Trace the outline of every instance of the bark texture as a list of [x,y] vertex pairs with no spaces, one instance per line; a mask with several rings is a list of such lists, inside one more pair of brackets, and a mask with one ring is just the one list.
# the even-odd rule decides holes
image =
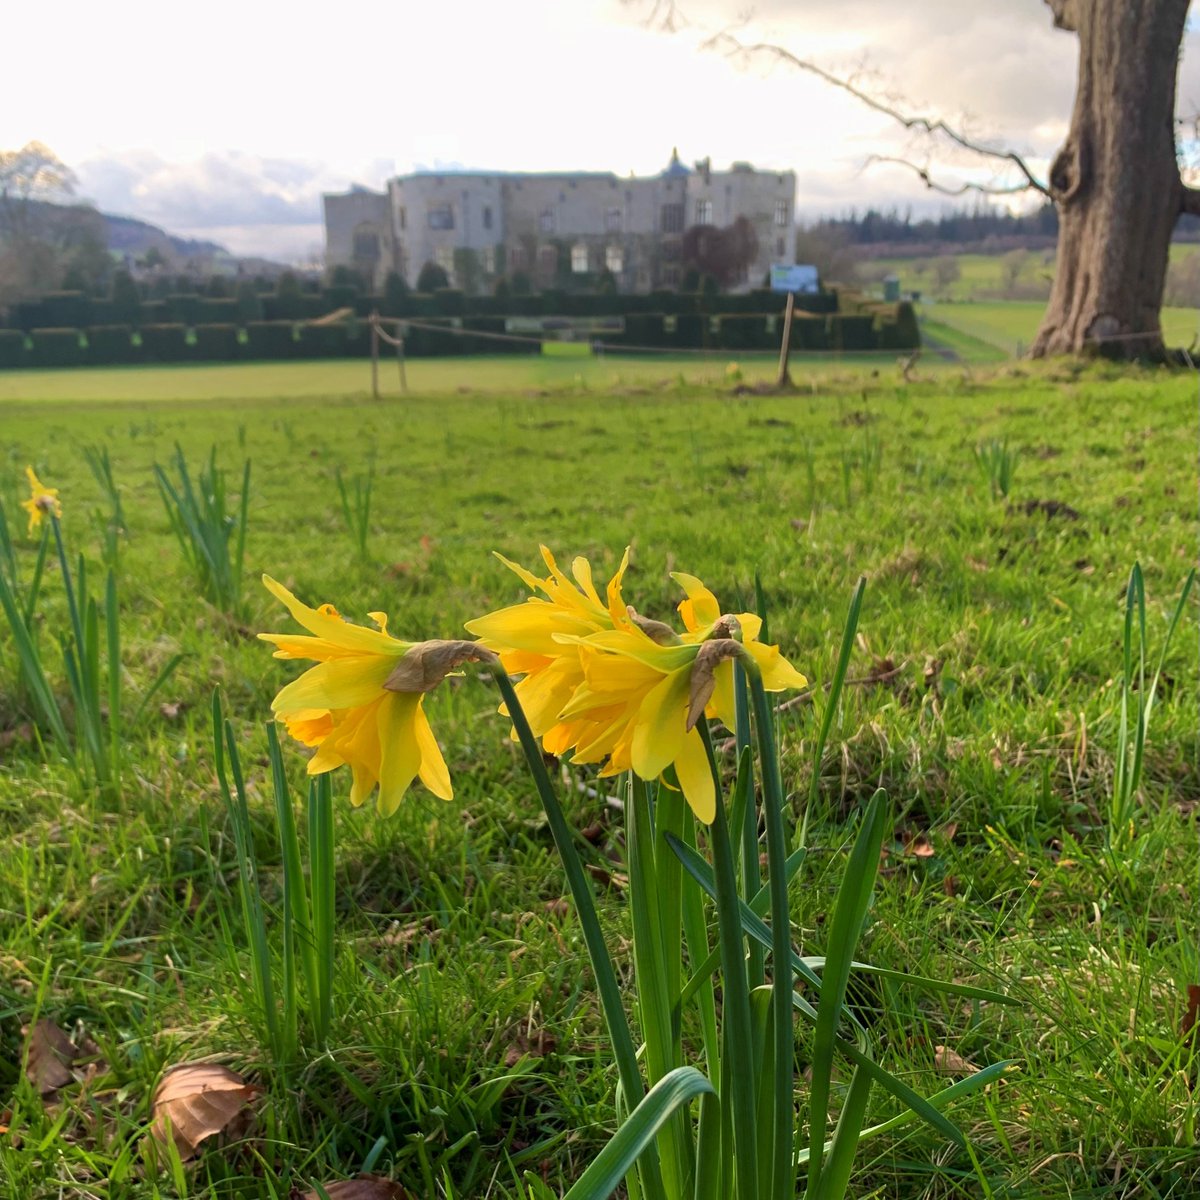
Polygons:
[[1077,91],[1068,139],[1052,163],[1048,186],[1058,209],[1060,226],[1056,274],[1049,303],[1031,355],[1098,353],[1120,357],[1162,356],[1163,346],[1159,319],[1171,236],[1178,214],[1196,203],[1196,195],[1184,188],[1179,175],[1174,133],[1177,62],[1189,0],[1047,0],[1058,26],[1078,33],[1080,48]]

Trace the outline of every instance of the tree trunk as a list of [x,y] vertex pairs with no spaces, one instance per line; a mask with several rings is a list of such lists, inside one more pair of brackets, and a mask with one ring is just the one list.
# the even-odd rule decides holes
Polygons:
[[1080,46],[1077,90],[1069,135],[1050,168],[1049,187],[1060,215],[1057,266],[1049,303],[1031,355],[1098,353],[1120,357],[1162,356],[1163,344],[1159,317],[1172,232],[1180,211],[1200,206],[1195,194],[1184,188],[1177,165],[1174,126],[1177,62],[1189,0],[1048,0],[1058,26],[1078,33]]

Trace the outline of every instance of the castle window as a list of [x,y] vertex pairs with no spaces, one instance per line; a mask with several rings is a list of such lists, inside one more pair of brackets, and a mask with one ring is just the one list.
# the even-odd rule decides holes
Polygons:
[[557,272],[558,264],[558,253],[556,247],[552,245],[544,245],[539,248],[538,257],[538,271],[544,275],[552,275]]
[[548,208],[542,210],[539,216],[539,228],[542,233],[553,233],[555,230],[555,216],[552,209]]
[[491,275],[495,273],[495,268],[496,258],[494,246],[488,246],[483,249],[483,269],[486,275]]
[[662,205],[660,219],[662,233],[682,233],[684,224],[684,205],[676,203]]
[[624,262],[623,251],[621,247],[617,245],[611,245],[606,248],[605,255],[605,261],[606,269],[614,275],[623,273],[624,268]]
[[491,230],[493,226],[493,212],[491,206],[484,206],[482,213],[482,222],[484,230]]
[[589,265],[588,249],[586,243],[577,243],[572,247],[571,256],[571,262],[572,272],[578,274],[588,273]]
[[371,262],[377,262],[380,256],[380,241],[378,233],[368,230],[357,230],[353,236],[353,258],[358,261]]
[[399,226],[402,231],[406,229],[406,219],[407,215],[405,206],[401,206],[399,210]]
[[621,208],[609,208],[605,214],[605,231],[609,233],[618,233],[622,232],[623,226],[623,214]]
[[695,202],[695,223],[699,225],[712,225],[713,207],[711,199],[702,199]]
[[428,213],[428,224],[431,229],[440,230],[452,230],[454,226],[454,219],[453,208],[449,205],[442,205],[430,209]]
[[776,202],[774,220],[775,225],[781,227],[785,227],[791,223],[791,215],[789,211],[789,203],[785,200],[781,200]]

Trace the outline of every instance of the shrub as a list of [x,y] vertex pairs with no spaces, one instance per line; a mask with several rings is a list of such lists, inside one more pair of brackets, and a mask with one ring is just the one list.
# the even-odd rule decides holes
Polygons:
[[304,358],[329,358],[342,357],[351,353],[346,323],[339,322],[331,325],[315,325],[307,324],[300,327],[299,340],[295,348],[297,356]]
[[26,345],[26,335],[22,330],[0,330],[0,368],[15,368],[27,365],[30,357]]
[[442,288],[435,291],[433,298],[436,311],[438,315],[451,316],[462,316],[465,310],[464,295],[462,289]]
[[201,315],[202,298],[198,294],[177,292],[169,295],[166,299],[166,308],[169,322],[183,324],[188,326],[198,324],[203,319]]
[[199,324],[194,330],[193,355],[197,360],[223,362],[232,361],[240,357],[240,349],[237,326],[232,323]]
[[239,320],[239,306],[237,300],[230,298],[217,298],[203,297],[198,300],[197,309],[196,325],[211,325],[236,324]]
[[146,362],[171,363],[183,361],[189,356],[189,348],[186,342],[186,326],[180,323],[164,323],[142,326],[140,333],[142,349],[142,356]]
[[441,288],[448,288],[451,282],[445,270],[435,262],[427,261],[421,268],[417,281],[417,292],[431,293]]
[[249,322],[246,326],[247,341],[245,348],[245,358],[261,360],[281,360],[294,357],[296,352],[296,327],[291,320],[275,321]]
[[114,274],[110,296],[111,313],[113,321],[135,326],[140,320],[141,298],[136,284],[127,270],[120,270]]
[[91,325],[85,331],[88,351],[87,356],[89,362],[97,365],[124,364],[136,361],[139,356],[139,352],[132,339],[133,330],[129,324]]
[[72,328],[40,328],[29,331],[32,351],[32,366],[61,367],[78,365],[84,361],[84,351],[79,330]]
[[75,290],[46,293],[40,300],[40,317],[38,324],[47,328],[61,329],[66,328],[82,328],[91,322],[91,301],[83,292]]

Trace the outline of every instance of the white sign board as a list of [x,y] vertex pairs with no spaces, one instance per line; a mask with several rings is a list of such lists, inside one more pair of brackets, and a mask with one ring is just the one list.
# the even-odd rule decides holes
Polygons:
[[770,269],[770,287],[772,291],[805,294],[816,294],[820,291],[817,267],[812,265],[784,264],[773,264]]

